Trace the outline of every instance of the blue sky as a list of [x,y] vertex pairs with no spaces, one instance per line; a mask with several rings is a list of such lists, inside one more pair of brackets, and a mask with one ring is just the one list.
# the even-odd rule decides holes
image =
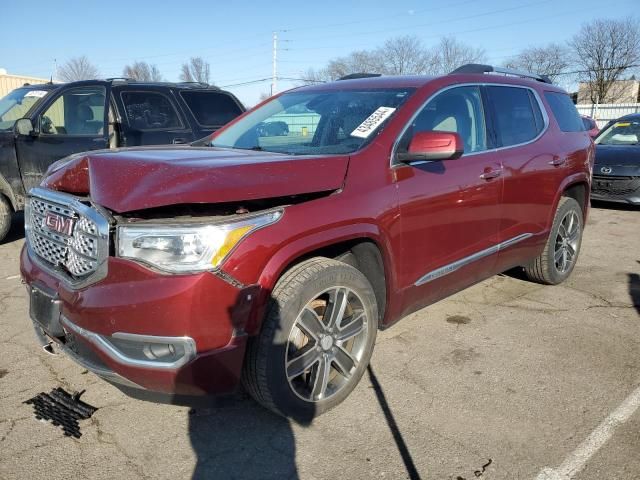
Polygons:
[[[50,1],[30,0],[29,2],[7,1],[0,8],[2,19],[0,31],[0,66],[10,73],[44,77],[51,76],[55,58],[59,64],[72,57],[85,55],[98,67],[103,77],[120,76],[124,65],[140,59],[157,65],[167,81],[178,80],[181,63],[191,56],[202,56],[210,63],[213,81],[219,86],[226,86],[248,105],[255,104],[261,93],[269,91],[270,81],[241,85],[236,84],[270,77],[272,66],[272,31],[279,31],[279,75],[298,79],[310,67],[323,67],[328,60],[355,50],[376,47],[389,38],[401,35],[417,35],[428,45],[436,43],[442,36],[448,35],[485,50],[491,63],[500,64],[525,47],[567,40],[585,23],[603,14],[611,18],[628,17],[638,13],[638,0],[618,0],[613,9],[605,9],[601,0],[407,0],[356,2],[330,0],[316,1],[264,1],[224,2],[192,0],[184,3],[171,2],[169,8],[161,1],[84,0]],[[295,82],[279,81],[279,90],[294,86]]]

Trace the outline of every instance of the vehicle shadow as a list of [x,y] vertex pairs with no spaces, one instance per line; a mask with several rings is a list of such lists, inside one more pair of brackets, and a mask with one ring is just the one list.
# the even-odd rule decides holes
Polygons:
[[0,244],[8,244],[13,242],[19,240],[23,239],[25,235],[24,226],[24,217],[22,211],[21,213],[16,214],[12,221],[12,224],[7,236]]
[[609,202],[596,200],[591,200],[591,207],[593,208],[613,210],[622,211],[640,211],[640,207],[636,205],[626,204],[628,203]]
[[190,440],[197,459],[192,478],[196,480],[211,479],[273,479],[294,480],[299,478],[295,461],[296,451],[295,439],[289,420],[270,412],[249,398],[234,401],[233,405],[204,409],[194,409],[190,411],[188,424]]
[[[280,416],[261,406],[241,390],[236,396],[226,399],[218,399],[213,407],[190,409],[188,431],[192,447],[197,457],[197,462],[192,476],[193,480],[208,479],[262,479],[295,480],[299,478],[296,463],[296,442],[290,421],[295,421],[298,425],[309,426],[315,414],[314,404],[310,404],[304,412],[292,420]],[[259,295],[251,286],[239,292],[235,306],[229,311],[235,328],[243,329],[249,314],[244,299],[249,291],[253,295]],[[284,363],[287,344],[276,345],[272,358],[282,358]],[[269,303],[272,315],[278,304],[269,296]],[[277,326],[274,331],[279,332],[281,328]],[[276,310],[276,318],[281,318]]]
[[[640,275],[636,273],[628,273],[628,289],[631,299],[633,307],[634,307],[640,316]],[[637,262],[640,263],[640,261]]]

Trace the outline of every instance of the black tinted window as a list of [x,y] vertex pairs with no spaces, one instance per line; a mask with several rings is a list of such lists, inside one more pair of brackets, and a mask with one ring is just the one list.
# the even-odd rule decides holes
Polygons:
[[488,86],[489,99],[493,107],[496,122],[497,138],[499,146],[510,146],[528,142],[537,137],[544,127],[540,110],[534,95],[526,88],[495,86]]
[[180,93],[199,124],[205,126],[220,126],[227,123],[242,113],[241,109],[231,96],[223,93],[207,91],[184,91]]
[[565,132],[576,132],[585,130],[585,126],[580,117],[575,106],[568,95],[555,92],[545,92],[546,99],[550,106],[554,116],[561,130]]
[[171,129],[181,128],[182,124],[176,111],[170,100],[165,95],[155,92],[138,92],[122,92],[121,97],[124,104],[127,118],[129,124],[132,128],[140,130],[148,130]]

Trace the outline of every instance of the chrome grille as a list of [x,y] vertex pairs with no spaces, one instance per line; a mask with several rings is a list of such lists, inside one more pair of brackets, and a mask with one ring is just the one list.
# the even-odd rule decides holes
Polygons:
[[27,238],[30,250],[50,268],[52,272],[74,283],[90,279],[105,264],[108,253],[108,221],[94,209],[72,196],[38,188],[32,190],[25,214]]

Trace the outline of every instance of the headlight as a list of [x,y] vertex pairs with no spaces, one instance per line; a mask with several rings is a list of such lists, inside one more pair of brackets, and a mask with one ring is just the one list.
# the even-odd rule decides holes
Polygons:
[[244,219],[240,221],[223,224],[208,225],[198,224],[193,225],[185,224],[164,225],[160,224],[129,225],[118,227],[118,256],[142,262],[172,273],[181,273],[211,270],[219,266],[232,249],[245,237],[255,230],[278,221],[282,215],[282,211],[276,211]]

